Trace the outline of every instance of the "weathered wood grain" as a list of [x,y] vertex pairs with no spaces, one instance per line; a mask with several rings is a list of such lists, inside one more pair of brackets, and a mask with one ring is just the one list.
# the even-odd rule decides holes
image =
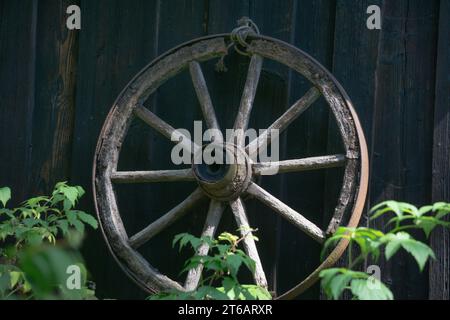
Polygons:
[[33,114],[35,106],[35,79],[36,45],[36,28],[38,16],[38,1],[27,0],[25,1],[4,1],[0,3],[0,144],[2,155],[0,162],[0,185],[10,187],[13,192],[12,204],[17,204],[23,201],[28,195],[30,180],[32,141],[32,134]]
[[[250,62],[246,81],[238,113],[236,116],[234,127],[233,127],[236,131],[241,130],[245,132],[247,129],[251,112],[252,110],[260,77],[263,61],[262,57],[258,55],[253,55]],[[238,135],[236,145],[240,146],[244,146],[245,142],[243,133]]]
[[[357,2],[346,0],[336,0],[335,29],[333,40],[333,63],[330,68],[337,79],[347,91],[360,118],[370,151],[372,143],[371,139],[372,133],[372,117],[374,113],[374,100],[376,85],[375,73],[379,48],[379,30],[370,30],[365,27],[368,16],[366,12],[369,5],[378,5],[382,8],[383,0],[362,0]],[[345,170],[330,170],[326,172],[325,187],[325,211],[324,221],[328,222],[336,205],[335,195],[339,194],[341,187],[340,180]],[[328,143],[328,153],[336,153],[342,150],[340,138],[336,135],[337,129],[333,124],[334,118],[330,117],[327,137]],[[366,215],[362,215],[361,226],[367,226]],[[337,265],[346,265],[346,258],[345,254]]]
[[[79,56],[77,70],[76,101],[75,123],[72,152],[69,156],[71,160],[71,182],[84,186],[87,192],[81,204],[83,209],[89,212],[95,212],[92,199],[91,185],[92,173],[92,162],[98,137],[106,116],[117,96],[131,78],[142,68],[157,56],[158,42],[159,14],[158,1],[138,0],[127,2],[119,0],[101,0],[97,1],[81,0],[82,18],[82,30],[77,32],[79,36]],[[112,266],[116,263],[110,254],[100,233],[90,235],[83,252],[97,286],[96,293],[98,297],[124,299],[131,296],[140,299],[147,297],[120,269]],[[153,200],[149,195],[141,192],[136,187],[127,195],[122,198],[121,208],[127,212],[128,227],[132,230],[140,228],[143,217],[138,214],[150,205],[143,201],[137,201],[138,197]],[[148,164],[148,155],[145,149],[135,147],[136,143],[124,146],[121,162],[133,169],[139,169],[131,164]]]
[[[450,202],[450,109],[450,79],[449,75],[450,65],[450,1],[440,1],[439,33],[437,53],[436,76],[436,88],[434,118],[434,135],[433,150],[432,173],[432,201],[435,202],[441,201]],[[436,255],[436,260],[430,262],[429,275],[429,298],[435,300],[446,300],[450,299],[450,231],[442,229],[436,229],[431,237],[430,243]]]
[[72,4],[79,4],[79,1],[61,0],[63,1],[40,1],[38,6],[36,54],[35,71],[35,104],[32,128],[32,137],[30,185],[30,194],[46,194],[52,189],[56,182],[70,180],[70,162],[75,114],[76,76],[79,50],[78,43],[79,33],[75,31],[69,31],[66,26],[66,8]]
[[242,241],[243,243],[244,249],[249,257],[255,262],[255,266],[254,279],[256,284],[262,287],[267,288],[268,285],[266,277],[256,245],[248,220],[241,198],[239,198],[229,203],[235,218],[242,237],[244,237]]
[[331,155],[329,156],[313,157],[309,158],[289,160],[281,161],[277,162],[257,163],[253,165],[254,174],[259,175],[273,175],[274,169],[278,173],[284,173],[304,171],[323,169],[330,168],[341,167],[345,165],[346,159],[345,155]]
[[218,122],[208,89],[202,70],[198,62],[195,61],[190,63],[189,67],[194,87],[202,109],[203,114],[209,129],[216,129],[220,130],[220,126]]
[[[214,238],[226,204],[215,200],[211,200],[207,216],[202,234],[202,238],[207,237],[212,239]],[[191,291],[195,290],[198,286],[201,278],[203,269],[203,265],[196,266],[196,268],[189,270],[188,275],[186,279],[184,287],[187,291]],[[204,256],[208,255],[209,249],[209,244],[205,243],[198,248],[197,253],[198,256]]]
[[115,183],[146,183],[163,182],[186,181],[195,181],[195,178],[193,174],[192,169],[182,169],[178,170],[169,170],[147,171],[120,171],[112,173],[111,180]]
[[[438,10],[438,1],[406,1],[385,1],[383,5],[383,26],[381,31],[377,63],[374,113],[371,120],[374,123],[372,141],[370,203],[374,205],[382,201],[390,199],[414,203],[417,206],[429,204],[431,199],[432,136],[435,75]],[[378,264],[382,271],[382,280],[389,284],[397,299],[426,299],[428,295],[428,276],[419,271],[415,262],[404,253],[400,252],[394,261],[387,263],[382,259]],[[384,229],[389,217],[385,217],[371,222],[370,227]],[[414,234],[417,239],[425,240],[422,234]]]
[[[279,37],[282,30],[290,30],[288,42],[308,53],[331,71],[332,66],[333,42],[334,29],[335,1],[321,0],[312,1],[307,0],[283,1],[283,3],[292,3],[290,8],[284,8],[285,15],[279,15],[289,24],[289,28],[270,28],[274,36]],[[329,107],[323,98],[319,98],[312,107],[307,110],[291,124],[286,132],[284,152],[282,159],[293,159],[328,154],[326,147],[327,140]],[[281,227],[279,241],[280,250],[278,263],[279,267],[279,293],[291,289],[292,279],[299,281],[308,276],[309,268],[320,256],[320,246],[315,244],[309,237],[279,217]],[[282,192],[279,199],[290,204],[294,208],[298,209],[308,219],[325,229],[328,222],[324,218],[325,213],[323,201],[317,201],[311,194],[333,197],[324,191],[324,178],[327,170],[315,171],[284,175],[282,179]],[[293,104],[311,88],[311,83],[303,77],[292,71],[288,75],[287,80],[289,104]],[[316,285],[297,298],[299,299],[318,299],[320,286]],[[301,253],[303,259],[285,259],[282,257],[292,257]]]

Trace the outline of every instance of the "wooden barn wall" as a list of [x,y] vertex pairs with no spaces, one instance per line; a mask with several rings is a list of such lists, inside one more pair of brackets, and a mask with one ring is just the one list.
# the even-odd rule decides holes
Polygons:
[[[256,22],[263,34],[278,38],[295,45],[313,56],[333,73],[349,94],[359,115],[368,143],[371,165],[371,177],[367,208],[383,200],[394,199],[421,205],[436,201],[450,201],[450,0],[228,0],[94,0],[0,0],[0,186],[11,186],[14,204],[33,194],[48,193],[56,181],[68,180],[89,190],[81,206],[92,213],[91,174],[95,146],[103,122],[116,97],[132,77],[155,57],[178,44],[199,36],[231,31],[239,17],[248,16]],[[250,219],[260,230],[261,254],[271,285],[284,291],[316,264],[320,249],[269,210],[249,200]],[[394,263],[380,262],[383,279],[392,287],[397,299],[417,298],[450,299],[450,234],[442,230],[436,232],[430,241],[438,257],[421,275],[411,258],[400,254]],[[288,204],[301,207],[309,218],[315,219],[313,212],[324,212],[332,205],[324,195],[336,193],[338,172],[330,171],[263,179],[262,184]],[[281,157],[319,155],[336,148],[338,143],[328,109],[322,100],[297,120],[281,139]],[[119,206],[128,216],[126,227],[130,233],[137,231],[187,195],[194,187],[188,183],[174,189],[170,186],[147,187],[125,186],[118,189]],[[262,75],[253,125],[266,126],[309,88],[307,83],[287,69],[275,64],[265,63]],[[146,296],[121,271],[109,254],[100,232],[90,232],[83,250],[97,287],[97,296],[107,298],[142,298]],[[188,75],[182,74],[166,84],[147,102],[147,106],[178,128],[202,118]],[[170,144],[136,120],[131,127],[119,166],[128,169],[168,169]],[[235,109],[239,101],[248,63],[247,58],[233,55],[226,59],[228,72],[220,74],[212,70],[205,72],[223,127],[230,127]],[[170,236],[183,231],[200,233],[205,215],[199,209],[186,223],[169,228],[168,234],[143,247],[143,252],[157,267],[171,275],[178,274],[178,259],[164,256],[170,248]],[[82,12],[82,30],[69,32],[65,27],[66,9],[69,4],[80,4]],[[382,30],[369,30],[365,27],[368,5],[377,4],[382,8]],[[300,298],[319,298],[321,290],[316,286]],[[222,229],[232,228],[232,220],[226,217]],[[180,103],[191,107],[188,112],[181,109]],[[365,215],[361,223],[372,226]],[[374,226],[381,227],[385,221],[380,221]]]

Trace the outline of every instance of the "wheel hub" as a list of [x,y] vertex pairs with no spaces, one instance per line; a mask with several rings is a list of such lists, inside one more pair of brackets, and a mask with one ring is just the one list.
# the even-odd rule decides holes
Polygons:
[[247,189],[252,175],[251,165],[247,155],[243,149],[232,144],[224,143],[226,144],[210,144],[205,146],[194,155],[192,167],[194,174],[199,185],[207,195],[211,198],[222,201],[227,201],[235,199],[243,192]]

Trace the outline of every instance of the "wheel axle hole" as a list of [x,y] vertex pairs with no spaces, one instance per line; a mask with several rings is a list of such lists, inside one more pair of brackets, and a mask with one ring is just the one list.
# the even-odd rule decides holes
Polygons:
[[209,173],[214,175],[220,172],[222,168],[222,165],[220,164],[214,163],[212,164],[207,166],[207,169],[208,173]]

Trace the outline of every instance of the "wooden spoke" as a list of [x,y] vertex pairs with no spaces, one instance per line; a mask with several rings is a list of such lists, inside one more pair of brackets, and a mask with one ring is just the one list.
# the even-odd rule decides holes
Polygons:
[[255,183],[251,183],[247,190],[248,193],[252,195],[260,201],[277,212],[291,223],[306,233],[319,243],[323,243],[325,239],[325,233],[317,226],[304,217],[299,213],[288,206],[278,199],[256,184]]
[[259,255],[256,246],[255,241],[250,230],[248,219],[241,199],[239,198],[230,202],[230,205],[234,215],[242,236],[244,237],[243,242],[244,248],[247,254],[251,259],[255,261],[256,266],[254,276],[255,282],[260,286],[267,288],[267,282],[266,278]]
[[[181,142],[184,149],[188,150],[192,153],[195,153],[200,147],[179,131],[175,129],[167,123],[161,119],[148,109],[141,105],[137,105],[134,110],[134,114],[139,118],[168,139],[177,143]],[[174,140],[171,139],[174,138]]]
[[[240,129],[244,131],[247,129],[248,124],[250,115],[253,105],[258,85],[263,62],[263,58],[258,55],[253,55],[251,59],[249,67],[246,81],[243,93],[241,100],[240,106],[235,122],[234,127],[235,131]],[[243,134],[239,134],[238,137],[237,145],[243,146],[245,142],[245,138]]]
[[193,174],[192,169],[184,169],[182,170],[173,170],[151,171],[124,171],[114,172],[111,176],[111,180],[115,183],[144,183],[163,182],[186,181],[194,181],[195,179]]
[[329,168],[341,167],[345,165],[346,161],[345,155],[339,154],[335,155],[332,155],[299,159],[282,161],[277,162],[257,163],[253,165],[253,171],[255,175],[272,175],[275,173],[283,173],[305,171]]
[[172,224],[181,218],[201,200],[206,197],[201,189],[197,188],[196,190],[183,201],[164,215],[152,223],[144,229],[130,238],[129,242],[132,247],[136,249],[148,241],[164,229]]
[[[213,238],[214,236],[225,208],[225,204],[221,202],[215,200],[211,200],[208,213],[205,224],[202,234],[202,237],[209,237]],[[203,265],[199,265],[198,267],[189,271],[185,284],[185,288],[187,291],[191,291],[195,290],[198,286],[201,276],[203,269]],[[209,245],[205,243],[206,244],[201,245],[197,252],[197,256],[207,256],[209,249]]]
[[313,87],[300,99],[295,103],[281,116],[266,130],[256,139],[250,142],[246,148],[246,152],[251,156],[255,155],[251,153],[257,152],[258,148],[263,151],[271,141],[271,130],[279,130],[279,134],[283,131],[296,119],[312,105],[320,96],[320,91],[314,87]]
[[190,63],[189,67],[192,80],[201,108],[207,124],[208,128],[220,130],[220,128],[211,99],[206,83],[201,67],[199,63],[195,61]]

